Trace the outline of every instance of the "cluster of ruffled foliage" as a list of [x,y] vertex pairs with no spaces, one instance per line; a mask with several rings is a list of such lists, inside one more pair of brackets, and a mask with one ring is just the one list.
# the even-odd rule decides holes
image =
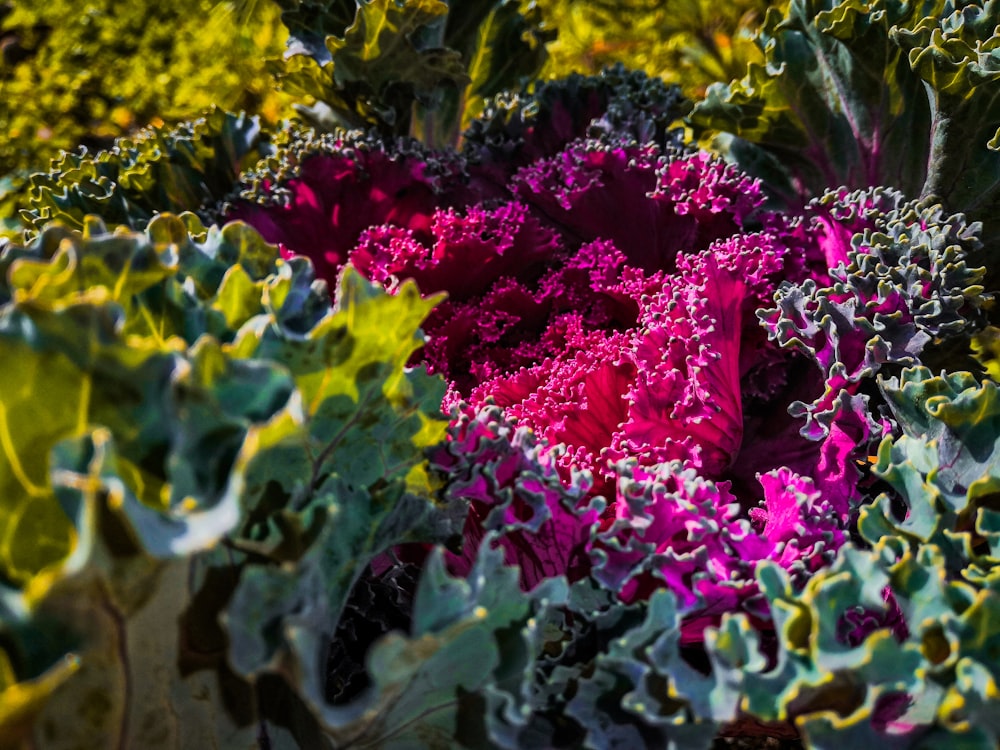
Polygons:
[[[875,472],[886,480],[886,492],[862,508],[861,529],[867,544],[845,543],[830,563],[814,571],[789,570],[777,555],[758,564],[756,575],[758,614],[729,612],[703,629],[700,644],[687,637],[693,609],[661,589],[628,604],[593,566],[587,576],[586,536],[573,533],[600,511],[600,504],[580,505],[588,490],[584,477],[557,484],[552,460],[527,431],[503,420],[497,407],[458,420],[451,428],[453,440],[434,452],[433,466],[448,473],[451,498],[470,501],[466,548],[460,555],[436,549],[427,559],[414,602],[405,604],[408,630],[437,647],[431,624],[465,625],[467,636],[451,645],[457,658],[484,661],[475,673],[464,659],[462,677],[434,672],[437,680],[462,679],[447,708],[440,693],[421,703],[448,742],[467,747],[642,747],[709,748],[720,731],[763,731],[781,735],[781,727],[794,723],[808,747],[995,747],[1000,735],[996,719],[998,598],[996,580],[998,525],[994,509],[1000,435],[997,386],[961,376],[935,377],[918,367],[880,384],[904,434],[883,441]],[[706,488],[706,482],[673,472],[659,499],[680,500]],[[383,660],[382,643],[404,648],[406,641],[389,634],[373,648],[368,661],[372,681],[391,667]],[[792,546],[804,537],[787,516],[771,518],[775,538],[784,535]],[[502,601],[506,620],[494,633],[475,627],[493,616]],[[767,480],[784,493],[793,491],[788,476],[776,473]],[[533,553],[515,554],[525,565],[519,572],[500,561],[529,546]],[[382,576],[395,581],[413,564],[396,562]],[[376,576],[362,590],[358,611],[366,610]],[[394,746],[387,734],[371,733],[367,740]],[[681,571],[688,560],[680,556],[672,569]],[[569,580],[547,573],[563,568]]]
[[[775,560],[800,583],[830,562],[846,537],[873,480],[862,466],[891,423],[871,381],[880,368],[917,364],[925,351],[976,329],[983,271],[966,263],[979,246],[978,226],[890,190],[829,193],[795,215],[766,210],[760,184],[705,153],[681,149],[663,123],[683,106],[675,90],[614,68],[592,79],[575,77],[496,105],[471,127],[462,155],[347,133],[318,136],[302,130],[246,182],[242,198],[229,206],[228,216],[249,221],[288,255],[307,254],[329,279],[346,263],[390,289],[409,279],[425,293],[448,293],[423,324],[428,339],[418,359],[450,382],[445,407],[465,402],[463,422],[490,403],[551,446],[546,479],[571,483],[540,505],[506,484],[474,483],[475,491],[453,491],[473,508],[466,526],[467,562],[483,534],[506,518],[513,536],[500,535],[509,562],[520,564],[525,587],[558,570],[593,575],[629,602],[665,585],[688,612],[684,637],[694,640],[724,613],[743,609],[766,620],[754,574],[764,560]],[[513,481],[525,470],[475,449],[481,429],[455,434],[452,461],[437,459],[443,472],[462,487],[485,470]],[[607,501],[598,523],[593,511],[577,515],[595,495]],[[519,510],[505,516],[510,491]]]
[[[906,196],[943,204],[947,212],[961,212],[969,223],[983,223],[976,247],[965,247],[971,265],[985,267],[984,285],[992,291],[1000,287],[1000,189],[999,99],[995,93],[1000,80],[998,57],[1000,5],[990,0],[931,0],[909,3],[794,0],[785,15],[771,11],[757,39],[764,61],[750,65],[744,78],[710,87],[704,100],[697,103],[689,120],[699,134],[716,134],[716,145],[750,173],[763,178],[770,197],[792,207],[835,186],[864,190],[878,185],[900,190]],[[934,365],[981,368],[1000,378],[1000,306],[986,307],[991,325],[971,339],[980,365],[967,362],[968,347],[952,349],[950,360],[935,360]]]
[[685,642],[700,642],[704,626],[718,620],[718,615],[745,607],[766,619],[754,578],[754,568],[764,560],[776,561],[800,582],[832,560],[845,538],[842,520],[809,480],[781,467],[760,477],[765,502],[746,517],[726,483],[715,483],[700,476],[696,469],[679,461],[641,467],[634,458],[616,465],[617,486],[609,495],[612,513],[607,514],[605,498],[592,498],[588,474],[574,472],[568,481],[559,475],[559,451],[549,450],[527,427],[514,425],[496,405],[476,413],[468,407],[451,428],[451,439],[431,454],[432,467],[447,477],[445,498],[468,505],[462,554],[448,558],[452,572],[467,573],[485,533],[495,533],[508,562],[520,566],[522,587],[529,590],[546,578],[565,574],[571,583],[590,577],[627,602],[645,599],[657,588],[671,589],[686,613]]
[[[673,121],[689,109],[676,88],[623,68],[522,87],[515,78],[538,68],[544,25],[512,3],[283,2],[292,45],[280,71],[289,85],[313,86],[312,123],[264,135],[252,119],[217,113],[194,125],[148,132],[107,152],[69,157],[35,181],[24,244],[0,248],[0,487],[0,748],[12,747],[610,747],[711,748],[719,734],[799,735],[809,747],[997,747],[1000,667],[1000,400],[993,296],[990,149],[958,153],[957,134],[978,138],[995,106],[993,4],[793,3],[786,18],[771,14],[760,41],[765,63],[729,89],[715,88],[692,115],[761,122],[727,141],[742,169],[684,146]],[[465,124],[461,150],[440,147]],[[373,126],[369,132],[338,130],[338,121]]]
[[789,405],[789,413],[806,419],[801,433],[811,438],[854,448],[853,453],[838,452],[845,476],[858,474],[844,460],[864,457],[863,447],[892,428],[880,396],[873,388],[873,377],[881,371],[898,371],[900,366],[920,364],[953,365],[968,349],[972,334],[983,326],[982,308],[993,301],[982,285],[986,268],[969,266],[981,246],[979,224],[969,225],[962,214],[947,216],[940,205],[927,201],[907,201],[896,191],[881,188],[851,193],[842,188],[809,205],[822,210],[826,253],[831,267],[825,284],[810,277],[798,285],[785,280],[774,294],[775,307],[757,311],[770,339],[803,353],[821,369],[824,382],[810,402],[796,401]]
[[[896,426],[891,404],[875,387],[875,374],[945,357],[981,325],[984,269],[975,267],[982,228],[928,200],[913,202],[896,190],[833,191],[806,205],[799,215],[766,211],[760,185],[710,157],[677,148],[668,130],[656,129],[650,97],[630,96],[624,119],[607,115],[618,91],[642,91],[613,70],[603,80],[578,78],[497,103],[471,129],[462,157],[347,136],[318,138],[305,132],[303,145],[253,177],[231,214],[249,220],[287,252],[312,255],[332,273],[346,261],[390,289],[410,278],[425,292],[449,292],[425,323],[428,339],[420,359],[449,380],[448,404],[465,402],[449,443],[431,458],[446,480],[445,496],[468,503],[464,549],[444,558],[452,575],[469,576],[484,537],[521,569],[520,586],[530,593],[559,571],[575,586],[598,587],[616,606],[653,607],[667,588],[675,597],[674,647],[704,654],[717,669],[719,636],[750,661],[729,695],[758,694],[750,714],[763,721],[796,721],[818,747],[830,731],[824,700],[874,737],[906,731],[906,743],[942,732],[965,732],[926,707],[941,695],[898,684],[917,669],[896,646],[910,636],[908,592],[887,582],[896,559],[847,544],[859,509],[877,494],[876,478],[865,469],[872,445]],[[787,626],[776,610],[787,597],[814,598],[817,627],[831,627],[845,666],[823,652],[796,662],[769,639]],[[832,594],[840,570],[869,567],[881,585]],[[597,729],[548,725],[561,741],[603,746]],[[564,102],[563,91],[593,93],[597,112],[584,114]],[[724,723],[737,719],[736,697],[726,710],[704,704],[694,715]],[[892,634],[871,668],[870,632],[884,627]],[[823,614],[831,596],[844,598],[841,621]],[[890,685],[848,700],[838,697],[867,683]],[[883,658],[898,669],[880,675]],[[536,437],[561,448],[540,450]]]
[[[405,363],[421,341],[417,326],[436,300],[423,300],[411,284],[392,297],[348,270],[339,279],[331,308],[326,284],[316,280],[306,259],[285,261],[250,228],[239,224],[205,230],[195,217],[156,217],[145,234],[109,233],[92,219],[82,234],[51,226],[29,246],[5,248],[0,339],[4,362],[0,412],[4,504],[0,513],[0,635],[0,733],[5,747],[18,747],[22,731],[39,742],[81,746],[189,747],[250,745],[268,721],[307,734],[291,704],[323,705],[323,659],[352,586],[373,557],[403,541],[445,539],[454,523],[435,500],[422,450],[440,441],[446,425],[438,409],[444,385]],[[75,646],[74,657],[60,661],[57,650]]]
[[213,108],[205,117],[170,128],[149,128],[139,131],[134,137],[117,139],[112,148],[91,154],[85,151],[63,154],[53,162],[49,171],[36,173],[28,180],[29,190],[21,209],[21,221],[28,235],[35,234],[54,219],[73,229],[82,229],[88,215],[98,215],[110,226],[144,230],[156,212],[198,211],[204,216],[231,191],[234,183],[243,171],[271,153],[270,136],[262,128],[258,118],[232,114]]

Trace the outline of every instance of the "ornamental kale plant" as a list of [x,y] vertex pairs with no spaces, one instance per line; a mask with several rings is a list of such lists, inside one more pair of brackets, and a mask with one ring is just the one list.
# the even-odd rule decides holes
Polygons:
[[[451,457],[433,459],[471,509],[465,528],[467,562],[485,531],[506,529],[499,542],[529,589],[546,575],[594,576],[628,602],[666,586],[678,596],[687,616],[683,637],[694,640],[725,611],[759,612],[755,569],[764,560],[777,560],[800,582],[830,561],[849,535],[872,478],[865,467],[874,443],[893,426],[863,385],[879,368],[913,364],[926,346],[975,329],[983,270],[967,268],[966,258],[978,245],[978,228],[887,191],[830,193],[794,215],[767,210],[760,184],[705,152],[635,140],[633,127],[658,109],[635,88],[608,86],[623,75],[613,70],[602,79],[569,83],[575,91],[609,92],[591,120],[562,116],[564,99],[543,89],[528,128],[515,115],[502,138],[482,139],[489,123],[472,128],[470,146],[461,157],[401,143],[301,133],[302,142],[283,157],[287,167],[255,175],[229,215],[250,221],[290,256],[306,252],[330,275],[346,263],[390,289],[411,279],[425,292],[448,292],[424,323],[427,340],[418,359],[450,383],[444,405],[459,410],[464,424],[489,404],[557,450],[537,460],[547,487],[556,475],[568,485],[543,501],[508,484],[527,471],[478,446],[482,427],[455,432]],[[471,472],[507,477],[486,486],[469,478]],[[679,101],[670,89],[661,89],[660,111]],[[842,334],[809,332],[842,319]],[[598,496],[606,503],[599,520],[587,503]],[[569,138],[568,123],[595,137]],[[809,290],[826,301],[814,309]],[[612,117],[612,105],[634,117]],[[873,270],[897,285],[891,291]],[[484,463],[474,472],[468,455]],[[469,568],[453,559],[453,572]]]

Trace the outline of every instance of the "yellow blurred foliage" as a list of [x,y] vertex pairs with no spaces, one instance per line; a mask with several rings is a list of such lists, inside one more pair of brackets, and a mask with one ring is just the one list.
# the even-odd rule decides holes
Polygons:
[[264,60],[282,55],[286,35],[277,6],[265,0],[252,3],[214,0],[57,0],[0,2],[0,134],[0,174],[46,168],[48,159],[77,145],[108,146],[113,139],[150,124],[172,123],[196,116],[214,104],[229,110],[247,110],[272,123],[289,113],[289,99],[277,92]]
[[762,57],[752,38],[769,6],[785,7],[788,1],[741,0],[719,3],[702,0],[587,0],[544,0],[541,4],[549,24],[560,32],[558,38],[549,48],[550,58],[544,73],[546,78],[558,78],[573,72],[592,74],[617,61],[680,85],[687,97],[700,98],[710,83],[743,77],[749,62],[759,62]]

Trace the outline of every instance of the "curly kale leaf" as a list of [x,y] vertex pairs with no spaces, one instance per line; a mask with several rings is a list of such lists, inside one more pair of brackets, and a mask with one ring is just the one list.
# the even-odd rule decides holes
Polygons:
[[820,367],[825,381],[824,392],[811,403],[793,403],[793,412],[808,419],[803,433],[819,438],[827,434],[835,404],[845,393],[857,397],[875,374],[886,367],[908,366],[928,362],[968,345],[972,334],[982,325],[982,310],[990,302],[982,284],[987,269],[973,266],[981,246],[981,225],[967,222],[961,214],[951,215],[930,201],[904,201],[899,193],[878,189],[847,194],[843,190],[829,193],[809,206],[825,216],[827,241],[834,245],[836,234],[856,229],[846,251],[828,253],[836,264],[829,272],[829,281],[808,279],[797,285],[784,281],[773,297],[777,306],[757,313],[770,338],[782,346],[801,350]]
[[904,434],[896,438],[887,438],[880,444],[875,472],[891,486],[904,509],[902,516],[889,495],[883,495],[864,513],[861,531],[873,542],[885,535],[898,535],[916,542],[937,544],[958,560],[982,543],[969,535],[976,523],[989,523],[980,514],[994,512],[993,504],[1000,489],[1000,390],[991,380],[979,383],[968,373],[943,374],[935,378],[926,367],[905,369],[900,376],[886,379],[879,384]]
[[206,117],[171,128],[148,128],[129,138],[119,138],[111,149],[92,154],[83,149],[76,153],[64,153],[54,162],[50,172],[34,174],[20,218],[33,235],[55,219],[72,229],[83,229],[85,216],[96,213],[109,225],[143,231],[156,213],[193,211],[205,216],[234,189],[241,171],[270,153],[269,136],[262,130],[257,118],[213,110]]

